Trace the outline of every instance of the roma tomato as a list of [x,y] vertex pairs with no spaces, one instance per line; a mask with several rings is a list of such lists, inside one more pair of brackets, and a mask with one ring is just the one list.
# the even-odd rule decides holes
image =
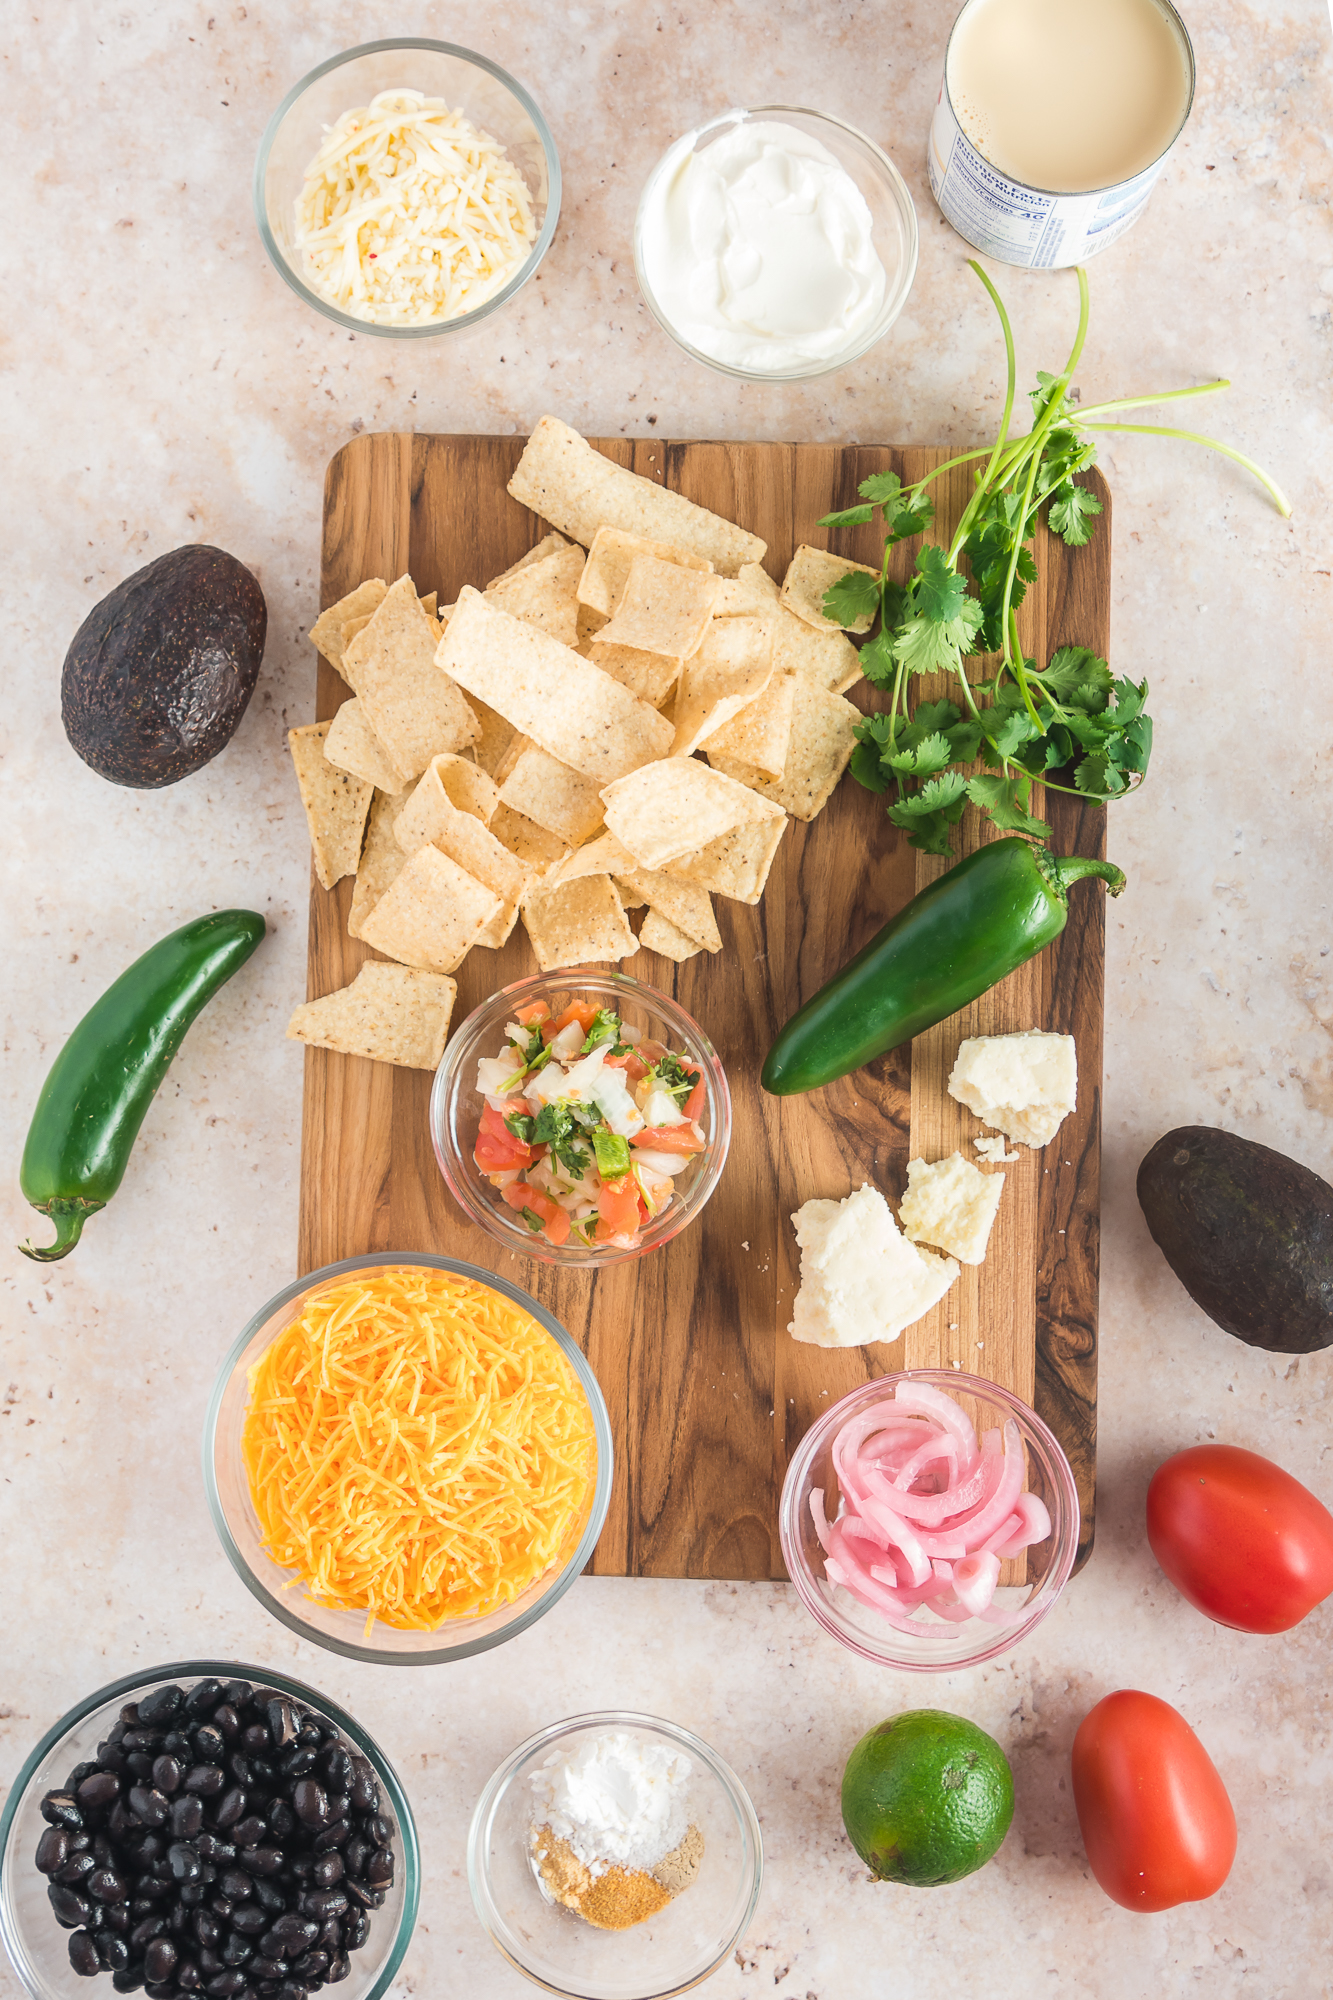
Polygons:
[[1131,1911],[1150,1913],[1213,1896],[1228,1876],[1238,1843],[1234,1812],[1221,1779],[1194,1731],[1171,1705],[1147,1693],[1121,1690],[1106,1697],[1089,1712],[1076,1733],[1071,1757],[1074,1801],[1087,1855],[1096,1880],[1109,1898]]
[[1302,1485],[1273,1462],[1240,1447],[1210,1444],[1182,1451],[1157,1468],[1147,1495],[1147,1530],[1150,1546],[1164,1573],[1190,1604],[1218,1623],[1253,1633],[1271,1634],[1291,1629],[1333,1591],[1333,1515]]

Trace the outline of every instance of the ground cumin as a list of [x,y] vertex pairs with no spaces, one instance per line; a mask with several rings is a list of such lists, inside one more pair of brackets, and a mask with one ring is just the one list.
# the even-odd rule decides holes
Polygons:
[[613,1865],[595,1877],[566,1841],[554,1835],[549,1825],[533,1828],[532,1846],[543,1885],[555,1901],[575,1912],[594,1927],[610,1930],[625,1930],[655,1915],[696,1878],[704,1848],[703,1835],[693,1824],[680,1844],[652,1870],[629,1870]]

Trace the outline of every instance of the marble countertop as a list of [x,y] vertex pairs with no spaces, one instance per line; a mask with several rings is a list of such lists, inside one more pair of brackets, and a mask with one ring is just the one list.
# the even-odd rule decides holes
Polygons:
[[[1147,1478],[1170,1451],[1209,1437],[1253,1445],[1329,1496],[1333,1360],[1252,1351],[1195,1311],[1149,1240],[1133,1194],[1138,1159],[1173,1123],[1220,1123],[1326,1171],[1333,1120],[1333,942],[1327,840],[1330,424],[1329,16],[1309,0],[1186,6],[1200,67],[1195,112],[1141,223],[1092,267],[1093,323],[1078,379],[1097,398],[1230,376],[1207,421],[1275,472],[1295,506],[1284,522],[1237,466],[1168,440],[1117,439],[1102,455],[1115,496],[1114,665],[1152,683],[1158,748],[1143,796],[1111,810],[1110,849],[1131,880],[1108,925],[1099,1531],[1094,1559],[1025,1649],[977,1670],[929,1679],[872,1671],[819,1633],[787,1587],[581,1579],[551,1616],[513,1644],[465,1665],[406,1674],[350,1664],[296,1642],[250,1600],[217,1547],[198,1474],[198,1431],[217,1360],[243,1319],[294,1272],[302,1052],[281,1031],[304,982],[308,854],[283,731],[312,715],[321,477],[332,452],[363,428],[524,431],[549,407],[586,432],[973,444],[990,435],[1003,361],[990,308],[927,191],[923,150],[953,0],[739,0],[658,7],[460,0],[445,20],[384,5],[65,3],[30,7],[5,39],[4,98],[20,197],[11,210],[4,333],[5,819],[4,1244],[29,1230],[14,1170],[38,1085],[67,1031],[128,960],[174,924],[212,905],[263,908],[273,935],[191,1032],[147,1121],[122,1193],[70,1261],[47,1269],[0,1254],[0,1532],[9,1612],[0,1653],[0,1786],[59,1712],[99,1684],[154,1661],[214,1654],[282,1666],[352,1707],[400,1765],[417,1807],[426,1864],[420,1923],[395,1992],[512,2000],[532,1989],[494,1953],[473,1917],[462,1869],[467,1818],[484,1779],[516,1741],[550,1719],[601,1705],[655,1710],[699,1730],[742,1774],[763,1821],[768,1873],[753,1929],[706,1989],[717,2000],[917,2000],[948,1984],[990,1995],[1307,1999],[1330,1992],[1333,1727],[1328,1669],[1333,1607],[1282,1638],[1250,1638],[1206,1623],[1162,1580],[1142,1535]],[[251,161],[269,112],[296,78],[341,47],[422,27],[494,56],[529,84],[549,116],[565,166],[565,212],[544,270],[485,339],[454,347],[354,338],[305,310],[268,265],[250,214]],[[690,364],[655,327],[635,291],[629,236],[639,186],[670,138],[730,103],[788,101],[840,112],[887,147],[909,182],[922,226],[921,268],[906,313],[865,363],[807,387],[742,387]],[[58,672],[69,638],[95,600],[142,561],[195,539],[230,548],[261,577],[271,617],[262,682],[232,747],[193,779],[156,794],[111,788],[73,757],[59,725]],[[1068,1747],[1078,1719],[1103,1693],[1128,1684],[1165,1696],[1198,1728],[1236,1803],[1240,1857],[1217,1898],[1150,1919],[1119,1911],[1089,1878],[1068,1789]],[[967,1713],[1004,1743],[1017,1775],[1017,1819],[995,1863],[957,1887],[917,1893],[871,1883],[841,1833],[837,1780],[852,1742],[883,1715],[924,1702]],[[1071,276],[997,272],[1017,327],[1023,377],[1064,357],[1075,311]]]

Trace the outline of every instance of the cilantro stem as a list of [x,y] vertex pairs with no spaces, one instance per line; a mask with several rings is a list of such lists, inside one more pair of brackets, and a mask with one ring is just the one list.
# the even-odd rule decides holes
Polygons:
[[976,514],[990,490],[991,482],[1007,441],[1016,390],[1016,356],[1011,323],[1000,295],[985,271],[976,260],[968,260],[969,266],[979,278],[989,295],[1000,319],[1006,352],[1007,375],[1006,394],[1000,427],[987,467],[962,515],[949,550],[949,564],[955,566]]
[[1250,472],[1270,494],[1280,514],[1284,517],[1290,517],[1293,508],[1280,488],[1255,461],[1231,447],[1208,436],[1170,427],[1124,424],[1097,423],[1085,426],[1091,430],[1112,433],[1128,433],[1171,437],[1200,444],[1230,458]]
[[1146,396],[1113,400],[1089,406],[1086,410],[1073,405],[1067,413],[1069,421],[1076,425],[1088,418],[1112,411],[1154,406],[1163,402],[1223,391],[1231,387],[1230,380],[1224,378],[1207,383]]

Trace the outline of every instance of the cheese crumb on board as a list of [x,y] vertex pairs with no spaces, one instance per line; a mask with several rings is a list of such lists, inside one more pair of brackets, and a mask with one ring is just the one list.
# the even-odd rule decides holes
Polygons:
[[943,1161],[929,1165],[920,1157],[908,1163],[908,1188],[900,1205],[900,1224],[905,1235],[914,1242],[926,1242],[971,1266],[984,1262],[988,1240],[1001,1197],[1005,1175],[982,1173],[957,1151]]
[[1076,1047],[1072,1036],[1035,1030],[1000,1036],[968,1038],[961,1045],[947,1085],[949,1094],[973,1111],[985,1124],[1028,1146],[1044,1146],[1054,1137],[1065,1117],[1075,1109],[1077,1077]]
[[801,1254],[801,1281],[788,1330],[797,1340],[826,1347],[847,1347],[894,1340],[945,1294],[959,1274],[958,1262],[919,1249],[899,1232],[884,1196],[866,1183],[843,1200],[808,1200],[792,1217]]
[[1007,1150],[1006,1140],[1002,1135],[975,1137],[972,1142],[979,1157],[988,1164],[994,1165],[1016,1162],[1022,1158],[1020,1153]]

